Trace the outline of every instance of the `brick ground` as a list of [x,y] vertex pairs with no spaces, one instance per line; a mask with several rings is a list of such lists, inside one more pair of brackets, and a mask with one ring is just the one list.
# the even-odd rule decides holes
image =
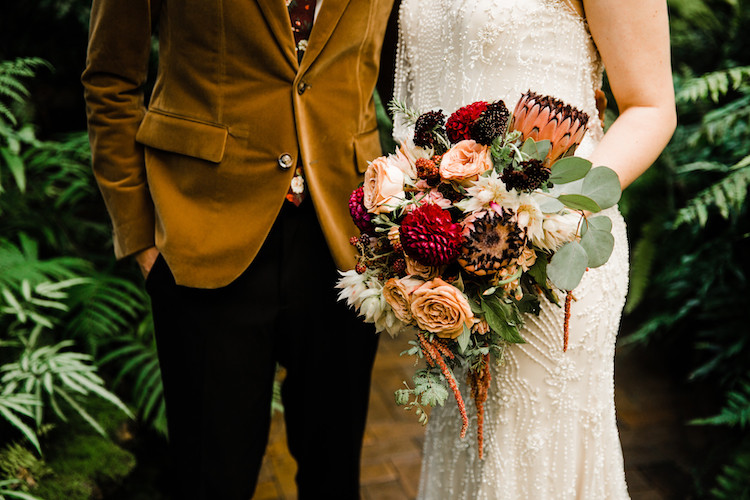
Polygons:
[[[633,500],[666,500],[690,498],[689,458],[696,438],[694,429],[683,424],[686,420],[682,410],[689,395],[672,381],[666,372],[655,363],[644,360],[639,351],[621,351],[616,358],[616,405],[629,490]],[[401,385],[403,380],[410,380],[411,358],[398,356],[406,347],[406,339],[391,339],[384,335],[381,340],[375,365],[367,429],[364,442],[362,472],[362,499],[367,500],[406,500],[415,498],[420,470],[423,429],[413,414],[395,406],[392,392]],[[296,500],[294,480],[296,465],[287,452],[282,417],[276,414],[273,421],[269,445],[254,500]]]

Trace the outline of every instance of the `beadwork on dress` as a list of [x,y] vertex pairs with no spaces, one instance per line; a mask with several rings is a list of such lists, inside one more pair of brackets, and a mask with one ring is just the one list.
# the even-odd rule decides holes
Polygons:
[[[466,438],[459,438],[461,421],[454,401],[433,409],[426,435],[419,498],[428,500],[527,499],[628,499],[614,407],[614,348],[628,285],[628,249],[625,223],[615,206],[602,212],[613,220],[614,251],[606,265],[588,271],[575,291],[570,322],[570,345],[567,352],[561,351],[564,315],[562,307],[543,301],[540,316],[527,315],[522,335],[527,343],[507,347],[502,365],[493,367],[489,397],[486,404],[484,460],[478,460],[475,409],[465,381],[466,373],[456,373],[472,420]],[[395,78],[395,98],[422,112],[441,109],[448,115],[467,102],[503,100],[512,106],[527,89],[555,97],[589,114],[589,129],[576,154],[586,158],[603,136],[595,99],[595,90],[601,87],[603,67],[585,21],[563,0],[403,0],[400,12],[398,57]],[[393,136],[399,141],[406,140],[414,133],[397,120]]]

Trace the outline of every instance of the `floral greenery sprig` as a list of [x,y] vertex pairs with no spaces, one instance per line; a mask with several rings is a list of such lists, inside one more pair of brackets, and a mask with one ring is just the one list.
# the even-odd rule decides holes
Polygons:
[[[362,234],[350,238],[359,255],[356,269],[342,273],[339,296],[381,331],[416,335],[406,353],[425,363],[413,376],[414,386],[396,391],[396,403],[414,410],[423,424],[428,420],[424,407],[444,404],[451,393],[456,401],[462,418],[462,438],[468,425],[465,405],[454,373],[465,370],[478,413],[479,455],[483,457],[483,414],[491,377],[490,363],[501,363],[508,345],[525,342],[521,333],[525,314],[538,314],[543,300],[560,305],[559,292],[565,292],[565,318],[569,318],[573,291],[587,269],[605,264],[614,246],[609,217],[595,214],[619,201],[620,187],[616,173],[605,167],[593,167],[587,160],[572,156],[584,133],[588,116],[556,99],[527,92],[510,115],[503,101],[471,103],[446,118],[441,111],[415,112],[402,103],[394,102],[390,108],[415,128],[412,139],[403,143],[393,154],[374,159],[367,169],[363,186],[354,191],[349,201],[350,214]],[[568,350],[568,320],[563,333],[563,350]]]

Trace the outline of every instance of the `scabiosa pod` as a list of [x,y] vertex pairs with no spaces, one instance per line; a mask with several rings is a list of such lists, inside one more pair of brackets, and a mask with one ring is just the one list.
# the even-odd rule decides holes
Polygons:
[[417,146],[425,149],[432,148],[438,155],[446,150],[449,145],[446,144],[446,140],[442,133],[445,121],[445,116],[441,110],[423,113],[416,119],[413,143]]
[[528,90],[518,102],[513,114],[511,129],[521,132],[523,141],[531,137],[536,141],[549,140],[551,144],[546,160],[546,164],[551,164],[561,157],[571,155],[580,143],[585,133],[589,117],[586,113],[550,96],[542,96]]

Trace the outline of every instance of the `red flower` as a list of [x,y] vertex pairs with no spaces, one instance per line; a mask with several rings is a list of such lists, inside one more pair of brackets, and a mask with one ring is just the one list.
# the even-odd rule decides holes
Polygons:
[[360,230],[363,233],[374,234],[375,229],[371,221],[371,215],[367,210],[363,203],[364,194],[363,191],[363,187],[359,187],[352,192],[349,199],[349,206],[350,214],[355,224]]
[[400,241],[404,251],[407,255],[424,265],[433,266],[439,266],[447,264],[455,260],[462,242],[462,225],[453,222],[450,213],[434,204],[425,204],[415,209],[404,217],[400,230]]
[[448,119],[446,125],[446,129],[450,142],[454,144],[463,140],[472,139],[470,129],[473,124],[487,108],[488,104],[482,100],[463,107],[454,112]]

